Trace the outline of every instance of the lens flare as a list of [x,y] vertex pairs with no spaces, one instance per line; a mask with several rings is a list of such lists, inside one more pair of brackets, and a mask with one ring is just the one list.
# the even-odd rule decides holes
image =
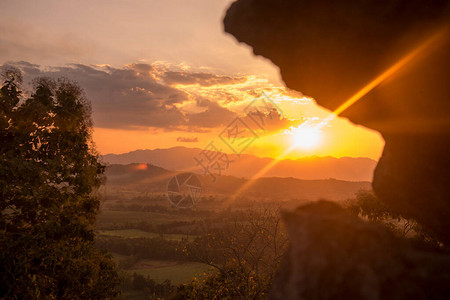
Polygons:
[[257,179],[265,174],[289,154],[292,150],[296,148],[296,143],[304,143],[304,145],[313,145],[320,140],[320,130],[336,117],[362,98],[380,84],[412,61],[420,54],[427,50],[448,33],[448,28],[444,28],[443,30],[433,35],[428,39],[410,52],[381,74],[370,82],[351,97],[345,101],[333,112],[326,118],[319,123],[306,129],[301,129],[302,125],[297,128],[291,128],[291,130],[294,141],[291,146],[281,155],[263,168],[235,192],[231,198],[236,197],[255,183]]

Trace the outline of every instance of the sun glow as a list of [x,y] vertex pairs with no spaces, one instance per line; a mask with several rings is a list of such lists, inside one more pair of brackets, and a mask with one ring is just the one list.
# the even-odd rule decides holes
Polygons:
[[439,40],[449,31],[446,27],[445,29],[435,34],[415,49],[373,80],[352,96],[343,103],[325,119],[315,126],[309,126],[305,123],[297,128],[291,128],[288,133],[292,134],[293,140],[292,146],[310,149],[318,145],[320,140],[320,129],[328,124],[333,119],[338,116],[347,109],[388,78],[390,77],[428,48]]
[[291,128],[290,133],[292,137],[292,145],[297,148],[307,149],[311,149],[315,148],[320,144],[321,136],[321,132],[319,128],[308,126],[300,126],[296,128]]
[[319,144],[321,133],[321,128],[325,127],[331,121],[338,116],[348,108],[358,101],[380,84],[398,71],[424,51],[434,44],[448,32],[447,27],[444,30],[434,35],[423,43],[369,83],[342,104],[326,118],[317,124],[312,126],[311,124],[305,123],[296,128],[292,127],[284,133],[291,134],[293,139],[292,145],[285,152],[268,164],[237,190],[230,199],[239,195],[250,187],[261,177],[276,165],[292,151],[297,147],[311,147],[316,146]]

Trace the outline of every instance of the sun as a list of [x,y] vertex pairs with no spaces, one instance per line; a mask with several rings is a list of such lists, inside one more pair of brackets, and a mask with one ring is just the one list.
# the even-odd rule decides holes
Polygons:
[[320,143],[321,139],[321,132],[319,128],[313,127],[304,126],[300,126],[296,128],[291,128],[292,143],[294,147],[298,148],[309,149],[313,149],[317,147]]

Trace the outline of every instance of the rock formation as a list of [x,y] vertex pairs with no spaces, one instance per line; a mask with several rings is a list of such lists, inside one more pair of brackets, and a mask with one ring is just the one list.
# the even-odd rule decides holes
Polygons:
[[353,122],[380,131],[385,141],[385,148],[374,175],[373,187],[378,197],[403,216],[414,218],[434,233],[443,243],[450,244],[450,117],[450,30],[450,2],[446,0],[382,0],[349,0],[343,1],[321,0],[238,0],[231,5],[224,19],[225,31],[252,47],[255,54],[266,57],[279,67],[282,78],[288,87],[312,97],[323,107],[333,110],[385,70],[422,45],[432,37],[437,37],[413,60],[341,114]]
[[371,300],[408,299],[450,299],[450,255],[420,250],[399,239],[382,227],[362,221],[332,202],[319,201],[302,207],[293,212],[285,213],[284,218],[291,241],[290,249],[275,278],[270,295],[271,299],[283,300],[298,299],[367,299]]

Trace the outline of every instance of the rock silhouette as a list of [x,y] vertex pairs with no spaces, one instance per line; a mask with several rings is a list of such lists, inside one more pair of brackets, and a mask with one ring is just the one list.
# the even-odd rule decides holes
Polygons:
[[450,256],[417,248],[398,238],[384,228],[363,221],[352,215],[332,202],[320,201],[302,207],[293,212],[283,214],[291,242],[290,249],[279,269],[272,286],[270,298],[283,300],[298,299],[420,299],[450,299],[450,287],[448,283],[450,279]]
[[378,197],[394,210],[406,217],[415,219],[430,230],[445,244],[450,244],[450,195],[449,191],[450,171],[450,100],[450,36],[450,4],[449,0],[411,1],[402,0],[388,1],[366,0],[333,1],[329,0],[314,1],[280,0],[240,0],[233,3],[227,11],[224,21],[225,31],[232,34],[237,40],[252,46],[255,54],[266,57],[279,67],[282,78],[288,87],[315,98],[318,104],[333,110],[380,74],[433,36],[440,36],[413,60],[370,92],[340,115],[354,122],[379,131],[385,140],[385,148],[374,174],[373,187]]

